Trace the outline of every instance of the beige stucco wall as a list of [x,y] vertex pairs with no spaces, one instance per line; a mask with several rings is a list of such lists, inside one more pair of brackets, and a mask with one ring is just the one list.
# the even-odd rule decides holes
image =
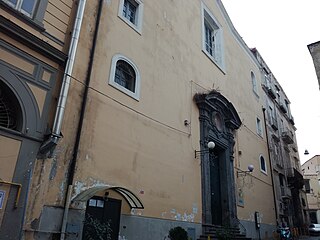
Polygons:
[[[195,94],[217,89],[234,105],[243,123],[235,137],[235,172],[247,169],[248,164],[253,164],[255,169],[251,176],[244,178],[245,184],[235,175],[237,188],[241,187],[244,194],[244,207],[238,207],[238,218],[252,221],[255,210],[261,213],[262,223],[275,224],[269,163],[264,126],[262,138],[256,134],[256,117],[263,121],[262,106],[265,102],[260,88],[258,98],[252,91],[250,72],[254,71],[259,87],[262,82],[259,69],[250,55],[235,37],[215,1],[202,1],[212,12],[223,28],[224,52],[226,71],[222,72],[202,51],[201,22],[201,1],[185,0],[182,11],[180,6],[171,1],[144,1],[144,10],[142,31],[140,35],[118,17],[119,1],[104,1],[90,86],[75,175],[73,197],[85,189],[99,185],[118,186],[127,188],[139,197],[146,208],[138,213],[143,216],[168,219],[175,219],[185,215],[187,221],[201,222],[201,185],[200,158],[194,158],[194,150],[199,150],[199,111],[192,99]],[[31,188],[32,199],[27,211],[26,228],[30,228],[32,221],[40,218],[43,205],[63,206],[66,188],[65,180],[67,169],[72,156],[83,90],[87,72],[91,42],[95,20],[96,2],[90,2],[86,7],[67,105],[62,132],[64,137],[60,140],[53,158],[37,161],[34,177]],[[134,100],[108,84],[112,56],[119,53],[132,60],[138,67],[141,77],[141,93],[139,101]],[[264,156],[267,166],[267,174],[260,172],[259,159],[260,154]],[[129,214],[128,206],[123,200],[122,213]],[[53,165],[57,170],[53,179],[50,174]],[[190,126],[184,126],[184,120],[191,122]],[[111,196],[120,197],[111,192]]]
[[309,179],[310,187],[310,193],[307,193],[307,200],[309,209],[320,209],[320,184],[319,184],[320,156],[316,155],[310,159],[303,164],[302,167],[302,171],[304,175],[304,179]]
[[[253,164],[255,168],[253,175],[253,186],[249,189],[245,187],[245,206],[239,210],[239,218],[248,220],[254,211],[261,211],[265,223],[275,222],[273,213],[258,201],[266,201],[272,209],[272,191],[270,187],[270,174],[266,175],[260,172],[259,155],[263,154],[268,165],[266,138],[256,135],[256,117],[263,121],[261,97],[257,98],[252,91],[250,72],[254,70],[258,83],[261,83],[259,69],[249,55],[234,37],[215,1],[203,1],[222,26],[223,31],[226,72],[222,72],[202,51],[201,24],[201,1],[184,1],[183,12],[180,6],[168,1],[160,1],[144,2],[143,27],[140,35],[118,17],[119,0],[104,2],[90,87],[89,95],[75,177],[75,193],[85,188],[98,184],[126,187],[136,194],[142,201],[145,207],[142,215],[160,218],[175,218],[170,213],[174,205],[176,213],[192,215],[195,222],[201,221],[201,205],[200,160],[194,158],[194,151],[199,149],[199,132],[198,110],[192,99],[195,93],[208,91],[213,88],[219,90],[227,99],[233,103],[243,122],[236,139],[236,148],[242,151],[241,157],[235,150],[235,163],[237,168],[246,170],[248,164]],[[138,67],[141,77],[141,100],[137,101],[108,85],[108,81],[112,57],[119,53],[132,60]],[[58,162],[63,166],[62,162],[69,160],[74,130],[82,85],[74,81],[68,103],[63,131],[65,137],[59,147]],[[87,68],[90,42],[94,20],[93,13],[97,7],[93,4],[87,4],[73,76],[79,81],[84,81]],[[192,123],[189,127],[184,126],[185,118]],[[258,198],[253,200],[252,193]]]

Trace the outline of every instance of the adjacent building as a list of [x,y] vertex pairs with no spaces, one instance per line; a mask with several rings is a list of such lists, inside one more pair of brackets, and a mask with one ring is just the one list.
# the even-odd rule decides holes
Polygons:
[[[9,239],[86,239],[102,237],[108,239],[165,239],[170,229],[178,225],[186,229],[191,240],[208,236],[214,225],[238,228],[250,238],[270,238],[278,223],[285,222],[291,226],[301,226],[306,220],[301,198],[302,180],[293,118],[290,112],[290,103],[283,90],[258,52],[248,48],[233,26],[220,0],[185,0],[182,6],[172,1],[142,1],[138,0],[98,1],[19,1],[15,4],[2,0],[1,5],[1,39],[3,43],[1,58],[1,109],[6,109],[6,122],[0,126],[1,156],[6,164],[0,171],[4,185],[0,186],[3,202],[1,233]],[[23,7],[32,3],[33,8],[28,16]],[[10,231],[14,222],[20,233]],[[209,150],[208,142],[215,148]]]
[[[68,1],[50,0],[36,1],[18,0],[14,1],[0,0],[0,157],[1,161],[0,176],[0,239],[20,239],[39,234],[39,222],[34,221],[29,225],[26,220],[30,212],[46,215],[46,211],[34,206],[33,199],[40,195],[43,202],[50,198],[38,190],[40,185],[45,183],[47,179],[43,174],[43,169],[54,164],[52,159],[46,159],[47,154],[43,155],[40,150],[47,137],[51,133],[56,106],[62,80],[64,75],[68,54],[69,45],[74,18],[74,1]],[[57,128],[56,139],[61,137]],[[56,199],[50,200],[54,203]]]
[[268,144],[269,146],[270,165],[273,183],[275,208],[277,219],[279,224],[284,223],[289,226],[302,227],[308,222],[308,217],[306,211],[307,207],[305,203],[305,195],[303,189],[303,178],[301,170],[297,144],[295,133],[296,129],[294,121],[290,108],[290,102],[281,86],[259,53],[256,49],[252,49],[252,51],[261,65],[261,73],[264,80],[262,84],[262,88],[264,92],[264,110],[266,123]]
[[312,223],[320,223],[320,189],[319,182],[320,176],[319,178],[320,162],[320,155],[316,155],[310,159],[303,164],[302,166],[302,170],[305,183],[305,190],[307,198],[308,210],[310,221]]
[[314,43],[312,43],[308,45],[308,48],[310,53],[312,57],[316,72],[317,78],[318,78],[319,86],[320,88],[320,41]]

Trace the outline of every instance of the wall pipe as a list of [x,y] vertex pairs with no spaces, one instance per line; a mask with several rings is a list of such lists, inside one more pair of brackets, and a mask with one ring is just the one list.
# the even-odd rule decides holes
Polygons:
[[79,0],[79,3],[76,15],[75,22],[70,43],[70,46],[68,55],[68,59],[66,63],[66,66],[63,78],[59,97],[54,121],[53,126],[52,132],[48,140],[43,143],[38,151],[43,154],[48,152],[52,150],[52,148],[56,146],[58,141],[61,137],[61,130],[67,99],[71,81],[71,76],[73,69],[80,33],[86,2],[86,0]]
[[268,133],[267,128],[265,112],[266,110],[263,106],[262,110],[263,110],[264,123],[266,136],[268,152],[269,161],[270,169],[271,179],[272,183],[273,197],[275,208],[275,213],[276,221],[278,224],[278,215],[277,204],[275,192],[274,178],[273,173],[273,165],[270,153],[270,147]]
[[71,194],[73,186],[74,175],[75,171],[77,158],[79,150],[80,143],[84,117],[87,105],[88,93],[91,80],[91,76],[93,67],[93,63],[95,54],[97,38],[98,34],[103,3],[103,0],[100,0],[97,9],[97,15],[95,25],[94,34],[91,47],[89,60],[85,83],[84,87],[84,91],[82,100],[80,114],[75,142],[73,150],[73,154],[68,170],[67,177],[67,181],[68,187],[65,198],[64,210],[64,214],[61,229],[61,240],[64,240],[65,232],[67,224],[68,212],[69,206],[71,202]]

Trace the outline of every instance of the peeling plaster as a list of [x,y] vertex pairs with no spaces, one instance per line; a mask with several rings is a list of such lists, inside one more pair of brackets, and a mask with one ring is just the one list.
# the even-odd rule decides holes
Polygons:
[[54,157],[52,160],[51,168],[49,176],[50,181],[51,180],[53,180],[56,175],[57,171],[57,159]]
[[111,4],[111,0],[105,0],[105,2],[109,7]]
[[[246,220],[250,221],[253,221],[254,223],[255,219],[255,212],[251,213],[250,214],[249,219]],[[264,217],[263,213],[260,212],[260,221],[262,222],[263,217]]]
[[143,209],[136,209],[132,208],[131,211],[131,215],[135,215],[142,216],[143,214]]
[[197,215],[198,209],[196,206],[196,204],[193,204],[192,213],[189,214],[188,211],[183,212],[185,213],[180,213],[175,209],[171,209],[169,214],[171,215],[169,216],[167,216],[168,213],[166,211],[161,213],[161,217],[164,218],[168,217],[174,220],[176,220],[188,222],[194,222],[195,217],[196,213]]
[[111,185],[92,178],[90,178],[84,183],[85,182],[76,181],[73,188],[74,192],[74,193],[71,199],[73,200],[74,199],[79,195],[90,189],[96,189],[101,188],[101,190],[105,188],[106,189],[114,186]]
[[59,194],[60,199],[63,199],[64,197],[65,183],[64,181],[63,181],[60,186],[59,189],[60,189]]

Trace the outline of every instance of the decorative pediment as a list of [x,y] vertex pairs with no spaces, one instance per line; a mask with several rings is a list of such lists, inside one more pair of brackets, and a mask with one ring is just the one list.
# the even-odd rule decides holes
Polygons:
[[204,117],[208,119],[219,131],[223,131],[224,127],[228,128],[232,130],[238,129],[241,125],[241,121],[239,116],[237,112],[232,103],[227,100],[223,95],[215,90],[210,91],[212,92],[206,93],[200,93],[195,95],[194,98],[195,101],[200,110],[200,117]]

